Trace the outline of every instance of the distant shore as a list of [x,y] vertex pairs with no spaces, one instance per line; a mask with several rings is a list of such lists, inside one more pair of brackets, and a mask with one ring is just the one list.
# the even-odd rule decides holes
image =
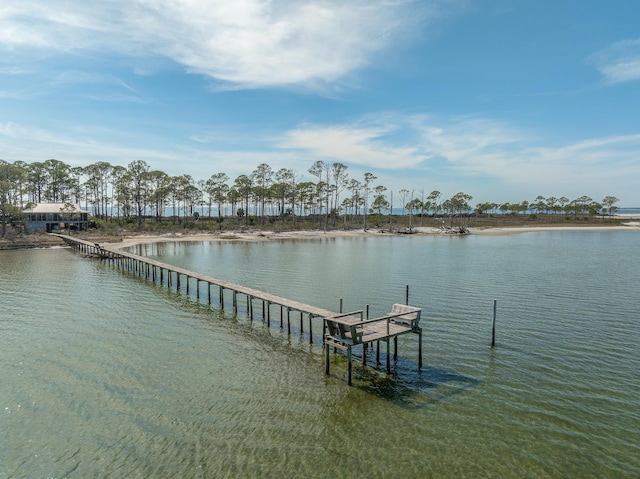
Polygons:
[[[373,228],[365,231],[361,229],[347,230],[314,230],[274,231],[265,230],[253,231],[231,231],[220,233],[160,233],[156,234],[124,232],[120,234],[104,235],[97,233],[81,234],[77,236],[89,241],[107,244],[121,249],[138,244],[183,241],[265,241],[287,239],[307,239],[357,237],[377,237],[394,235],[403,236],[408,234],[415,235],[449,235],[439,228],[429,227],[416,227],[409,230],[390,233],[386,230]],[[469,227],[469,234],[495,236],[547,231],[640,231],[640,221],[630,221],[622,224],[597,226],[593,225],[575,226],[520,226],[486,227]],[[63,245],[58,238],[43,233],[33,235],[24,235],[8,240],[0,240],[0,250],[43,248],[59,247]]]
[[[390,233],[384,230],[375,229],[359,230],[305,230],[278,232],[274,231],[230,232],[219,234],[162,234],[158,235],[146,234],[129,235],[111,242],[104,241],[118,248],[124,248],[139,244],[144,244],[162,242],[189,241],[264,241],[288,239],[354,238],[359,237],[378,237],[394,235],[403,237],[407,232],[398,232]],[[469,233],[477,235],[506,235],[546,231],[600,231],[605,229],[611,231],[636,230],[640,232],[640,222],[634,222],[622,226],[618,225],[612,226],[557,226],[470,228]],[[419,235],[448,235],[438,228],[424,227],[412,228],[412,234]]]
[[600,231],[604,230],[611,231],[622,231],[635,230],[640,231],[640,221],[631,221],[622,225],[584,226],[536,226],[526,227],[518,226],[508,227],[510,226],[501,227],[481,228],[477,229],[471,228],[471,233],[479,235],[506,235],[524,233],[548,231]]

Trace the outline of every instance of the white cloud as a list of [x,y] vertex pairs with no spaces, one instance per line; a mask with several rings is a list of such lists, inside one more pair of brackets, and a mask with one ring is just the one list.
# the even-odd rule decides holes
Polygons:
[[414,166],[427,159],[416,146],[401,146],[390,144],[384,140],[385,136],[393,132],[394,128],[387,126],[354,126],[345,125],[341,126],[316,127],[312,126],[302,127],[288,132],[279,145],[284,148],[305,150],[314,157],[330,161],[335,161],[383,169],[402,169]]
[[123,53],[139,59],[163,57],[178,63],[190,71],[208,76],[236,88],[293,85],[320,86],[343,79],[356,70],[372,62],[374,54],[390,46],[401,36],[412,30],[412,26],[436,16],[441,0],[431,0],[426,6],[413,1],[319,0],[302,2],[287,0],[115,0],[108,2],[87,2],[83,0],[69,0],[63,3],[44,0],[23,0],[17,4],[0,7],[0,45],[9,50],[24,48],[63,52],[83,52],[90,51]]
[[640,39],[633,39],[615,43],[597,52],[587,60],[594,65],[606,79],[609,83],[619,83],[637,80],[640,80]]
[[473,158],[501,157],[501,152],[513,149],[525,139],[523,134],[498,122],[472,117],[462,117],[445,120],[424,116],[402,117],[398,115],[386,114],[375,117],[371,116],[353,124],[337,125],[305,125],[288,132],[279,140],[278,147],[305,151],[310,155],[328,161],[335,161],[381,169],[393,170],[419,168],[429,168],[429,160],[444,159],[451,168],[460,168],[466,175],[482,175],[491,164],[469,161]]

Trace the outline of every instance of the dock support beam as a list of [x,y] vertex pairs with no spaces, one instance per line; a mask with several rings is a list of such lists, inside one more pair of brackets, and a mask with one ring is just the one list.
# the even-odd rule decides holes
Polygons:
[[232,296],[233,308],[234,314],[237,314],[238,309],[237,298],[237,291],[233,290],[233,298]]
[[[391,370],[390,363],[390,339],[388,336],[386,339],[386,366],[387,374],[390,374]],[[395,336],[394,339],[396,338]]]
[[329,347],[326,343],[324,346],[325,352],[325,371],[326,375],[330,375],[330,349]]

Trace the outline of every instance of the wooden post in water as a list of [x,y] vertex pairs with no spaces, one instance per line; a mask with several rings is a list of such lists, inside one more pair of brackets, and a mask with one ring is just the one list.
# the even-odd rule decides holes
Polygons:
[[423,357],[422,350],[422,328],[420,328],[418,329],[419,333],[419,360],[418,365],[419,369],[421,369],[423,364],[422,355]]
[[326,375],[329,375],[330,373],[330,352],[328,347],[325,347],[325,371]]
[[236,315],[238,311],[237,293],[237,290],[233,290],[233,310]]
[[496,316],[497,304],[497,300],[494,299],[493,303],[493,307],[492,328],[491,348],[495,348],[495,332]]
[[271,301],[267,302],[267,326],[270,327],[270,319],[271,305]]
[[[390,362],[390,339],[387,335],[386,342],[386,366],[387,374],[390,374],[391,369]],[[388,322],[387,324],[387,329],[388,327]]]
[[342,314],[343,312],[343,300],[344,299],[340,298],[339,303],[339,313]]
[[409,305],[409,285],[406,285],[405,303],[407,305]]
[[[347,348],[348,371],[348,385],[352,387],[352,349],[351,345],[348,345]],[[364,352],[363,355],[364,357]]]
[[[362,364],[366,366],[366,362],[367,348],[368,344],[367,343],[363,343],[362,348]],[[368,320],[369,318],[369,304],[366,304],[365,309],[365,319]]]

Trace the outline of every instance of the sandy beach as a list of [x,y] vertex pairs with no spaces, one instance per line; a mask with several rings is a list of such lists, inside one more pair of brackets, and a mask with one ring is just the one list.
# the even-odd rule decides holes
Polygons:
[[[391,235],[384,230],[370,229],[366,231],[359,230],[331,230],[327,231],[317,230],[291,231],[279,232],[275,231],[231,232],[220,234],[169,234],[151,235],[147,234],[135,235],[127,235],[112,242],[104,241],[117,248],[124,248],[138,244],[181,241],[270,241],[286,239],[306,239],[356,237],[376,237],[387,236]],[[633,221],[620,226],[556,226],[469,228],[470,234],[479,235],[509,235],[525,233],[548,231],[600,231],[604,229],[608,231],[625,231],[632,230],[640,232],[640,221]],[[444,235],[448,234],[438,228],[422,227],[415,227],[410,234],[419,235]],[[396,235],[402,235],[407,233],[392,233]]]
[[470,232],[473,234],[482,235],[504,235],[548,231],[600,231],[604,230],[611,231],[620,231],[635,230],[640,231],[640,222],[637,221],[626,223],[620,226],[552,226],[530,227],[512,227],[494,228],[478,229],[470,228]]
[[362,230],[332,230],[328,231],[316,230],[306,230],[302,231],[287,231],[283,232],[269,231],[241,232],[229,232],[221,234],[172,234],[150,235],[146,234],[140,235],[130,235],[108,244],[117,248],[123,248],[139,244],[163,242],[188,241],[267,241],[287,239],[308,239],[329,238],[352,237],[372,237],[389,235],[388,233],[384,233],[377,230],[369,230],[365,232]]
[[[118,235],[107,235],[91,234],[80,238],[91,241],[109,245],[116,248],[124,248],[138,244],[183,241],[246,241],[250,242],[269,241],[274,241],[286,239],[302,239],[372,237],[380,237],[392,235],[407,236],[407,231],[389,233],[388,230],[372,228],[365,232],[361,229],[345,230],[317,230],[279,231],[266,230],[258,231],[230,231],[221,233],[189,233],[185,234],[167,233],[150,234],[146,233],[137,234],[124,232]],[[469,227],[469,233],[473,235],[509,235],[547,231],[598,231],[602,230],[613,231],[640,231],[640,220],[635,219],[621,225],[583,226],[533,226],[477,227]],[[12,240],[0,240],[0,250],[63,247],[59,239],[50,235],[42,234],[38,235],[28,235]],[[451,234],[436,227],[414,227],[411,231],[411,235],[448,235]]]

